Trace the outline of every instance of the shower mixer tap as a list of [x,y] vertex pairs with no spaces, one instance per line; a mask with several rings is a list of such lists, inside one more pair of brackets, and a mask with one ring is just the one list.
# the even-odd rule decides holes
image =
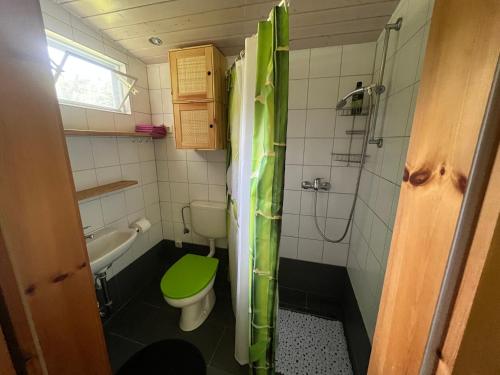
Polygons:
[[321,182],[322,178],[315,178],[313,182],[307,181],[303,181],[301,185],[303,189],[307,190],[311,190],[320,191],[318,190],[325,191],[329,191],[332,185],[328,182]]

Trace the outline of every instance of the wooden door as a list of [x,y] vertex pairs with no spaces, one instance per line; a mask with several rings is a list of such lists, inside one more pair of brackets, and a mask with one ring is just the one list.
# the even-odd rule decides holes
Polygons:
[[175,137],[177,148],[196,149],[214,149],[216,146],[215,142],[216,138],[216,126],[214,114],[214,102],[206,102],[204,103],[192,103],[174,104]]
[[213,84],[213,79],[214,75],[213,68],[213,47],[209,46],[196,47],[170,51],[169,54],[173,101],[187,101],[210,100],[214,99]]
[[84,239],[61,119],[48,57],[40,6],[38,0],[1,0],[0,5],[0,255],[0,321],[2,327],[10,326],[7,342],[10,348],[16,349],[15,366],[18,373],[39,374],[110,374],[110,367]]
[[460,209],[467,186],[473,156],[500,50],[500,2],[493,0],[470,1],[466,0],[437,0],[434,9],[412,130],[384,285],[374,338],[369,368],[369,375],[418,374],[429,334]]

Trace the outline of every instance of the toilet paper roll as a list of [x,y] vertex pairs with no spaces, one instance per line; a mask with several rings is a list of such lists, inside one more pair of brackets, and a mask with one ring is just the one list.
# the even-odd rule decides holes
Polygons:
[[150,228],[151,227],[151,223],[145,218],[141,218],[130,225],[131,228],[135,228],[137,231],[143,233],[143,232],[147,232]]

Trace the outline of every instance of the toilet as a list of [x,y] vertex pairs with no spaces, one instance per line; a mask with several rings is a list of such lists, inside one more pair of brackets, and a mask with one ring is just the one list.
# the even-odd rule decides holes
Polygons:
[[168,269],[162,279],[160,286],[165,300],[169,305],[182,309],[179,325],[182,331],[192,331],[199,327],[206,319],[214,307],[216,298],[213,289],[219,259],[213,258],[215,251],[215,239],[226,237],[226,204],[218,202],[194,201],[189,204],[192,228],[195,233],[209,239],[210,250],[208,256],[203,256],[192,254],[186,254]]

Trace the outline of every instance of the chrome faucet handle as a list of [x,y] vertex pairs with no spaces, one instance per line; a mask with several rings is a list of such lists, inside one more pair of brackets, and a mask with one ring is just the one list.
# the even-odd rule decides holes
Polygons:
[[330,190],[331,186],[332,185],[328,182],[322,182],[323,178],[316,178],[314,179],[313,188],[314,190],[319,191],[319,190],[326,191]]
[[309,181],[302,181],[302,184],[301,185],[302,189],[311,190],[309,189],[314,189],[313,183],[312,183]]

